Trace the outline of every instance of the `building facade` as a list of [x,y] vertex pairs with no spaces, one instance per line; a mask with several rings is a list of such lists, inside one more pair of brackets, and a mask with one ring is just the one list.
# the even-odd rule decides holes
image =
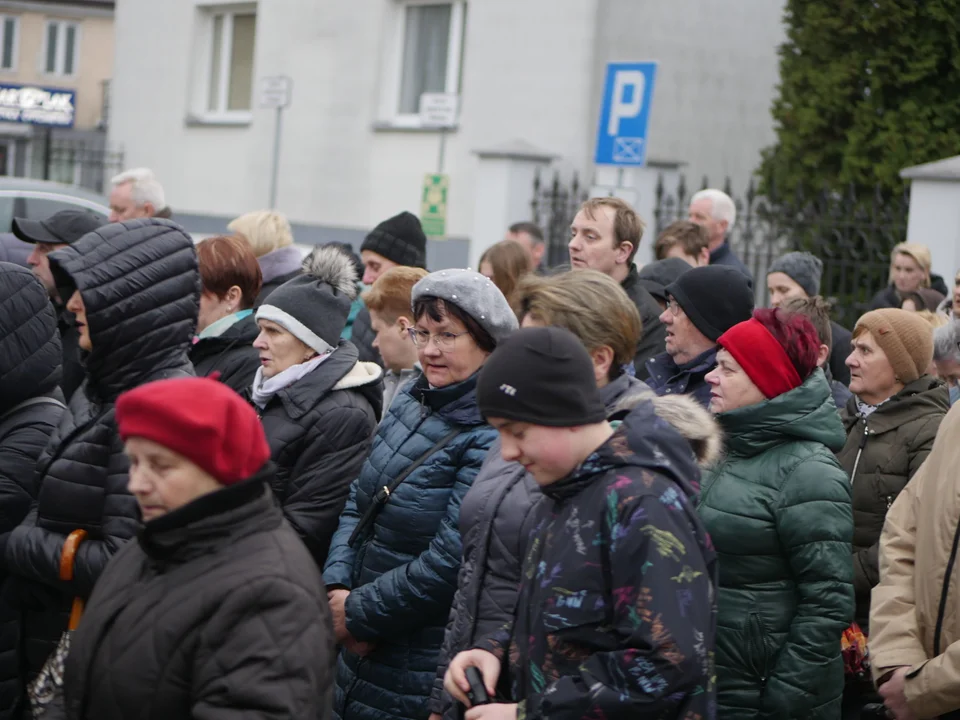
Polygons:
[[[152,167],[164,183],[173,207],[198,232],[222,231],[223,219],[268,205],[277,113],[259,106],[259,84],[263,77],[286,76],[292,79],[292,103],[283,112],[276,206],[297,223],[300,241],[346,240],[355,242],[377,222],[403,209],[419,211],[424,175],[439,170],[441,133],[420,126],[418,106],[421,92],[459,93],[458,124],[446,134],[442,171],[449,175],[446,243],[431,243],[435,265],[466,261],[466,239],[486,245],[500,237],[476,237],[481,156],[490,149],[512,144],[533,148],[567,175],[575,171],[588,182],[609,183],[609,177],[592,165],[604,66],[610,61],[655,60],[659,63],[647,154],[651,164],[745,184],[773,136],[769,110],[778,76],[776,50],[783,37],[783,0],[739,0],[735,3],[682,0],[359,0],[343,3],[291,0],[230,1],[210,0],[123,0],[116,9],[116,59],[110,141],[125,149],[128,165]],[[627,173],[623,183],[636,183],[636,173]]]

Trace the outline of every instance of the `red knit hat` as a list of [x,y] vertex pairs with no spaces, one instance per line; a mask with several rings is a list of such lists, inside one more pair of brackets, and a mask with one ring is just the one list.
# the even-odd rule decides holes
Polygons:
[[116,420],[121,439],[125,441],[132,436],[153,441],[189,459],[224,485],[230,485],[251,477],[263,467],[270,458],[270,450],[257,414],[238,394],[220,382],[206,378],[178,378],[147,383],[119,396],[116,405]]

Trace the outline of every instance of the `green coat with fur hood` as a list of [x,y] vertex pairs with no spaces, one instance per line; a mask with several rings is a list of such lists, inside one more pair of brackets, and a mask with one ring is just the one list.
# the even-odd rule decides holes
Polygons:
[[853,525],[849,480],[831,452],[843,447],[844,432],[823,372],[817,369],[800,387],[769,400],[716,416],[725,432],[726,453],[721,461],[705,473],[699,511],[719,555],[719,612],[716,654],[719,717],[725,720],[767,719],[826,720],[839,718],[844,679],[839,638],[853,620],[854,604],[851,552]]

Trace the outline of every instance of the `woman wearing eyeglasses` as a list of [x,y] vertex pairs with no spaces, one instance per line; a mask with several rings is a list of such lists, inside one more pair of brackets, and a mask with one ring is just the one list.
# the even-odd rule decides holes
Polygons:
[[249,395],[261,418],[277,473],[271,483],[285,516],[307,546],[320,568],[324,564],[337,521],[346,501],[350,484],[357,476],[370,449],[382,405],[381,369],[375,364],[358,362],[358,351],[351,343],[339,340],[356,292],[356,271],[350,259],[334,247],[319,247],[304,262],[304,273],[277,288],[255,313],[259,334],[253,344],[260,361]]
[[497,434],[482,419],[476,401],[476,381],[480,369],[497,344],[517,328],[517,321],[504,297],[491,280],[469,270],[444,270],[426,276],[413,287],[413,338],[424,374],[399,391],[377,433],[371,452],[352,488],[333,540],[324,573],[338,642],[342,647],[337,667],[336,717],[354,720],[425,720],[440,648],[457,583],[461,551],[458,523],[460,505]]

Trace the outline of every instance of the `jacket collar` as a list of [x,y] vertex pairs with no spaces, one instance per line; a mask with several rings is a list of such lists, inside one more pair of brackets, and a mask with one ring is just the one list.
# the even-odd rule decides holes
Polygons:
[[285,275],[300,271],[303,261],[302,254],[296,246],[287,246],[268,252],[257,259],[261,269],[263,283],[265,284]]
[[[923,375],[915,381],[905,386],[901,391],[878,406],[869,416],[868,421],[871,435],[893,430],[914,419],[928,413],[946,413],[949,409],[949,391],[941,381],[929,375]],[[848,400],[843,416],[844,425],[848,430],[859,421],[856,395]]]
[[732,254],[729,244],[729,240],[725,239],[722,245],[719,246],[710,252],[710,263],[714,264]]
[[138,536],[138,542],[148,556],[158,562],[180,564],[213,551],[248,535],[281,526],[282,514],[268,485],[275,469],[269,463],[266,467],[249,479],[201,497],[188,504],[144,525]]
[[452,423],[462,425],[481,425],[485,422],[480,413],[476,395],[476,387],[479,370],[470,377],[460,382],[440,388],[431,388],[425,375],[421,375],[410,388],[410,393],[419,403]]

